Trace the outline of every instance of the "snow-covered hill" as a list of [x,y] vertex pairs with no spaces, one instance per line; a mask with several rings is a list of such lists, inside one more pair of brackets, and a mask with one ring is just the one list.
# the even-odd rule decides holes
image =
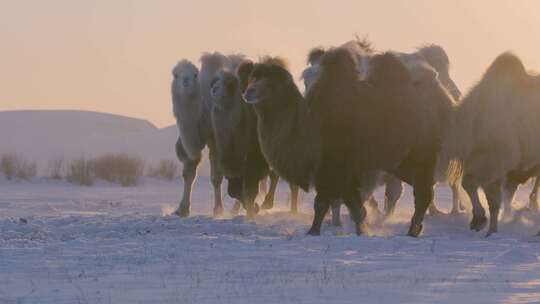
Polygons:
[[[50,160],[59,158],[68,159],[84,156],[89,157],[111,152],[124,152],[139,156],[149,162],[155,162],[161,159],[176,159],[174,147],[178,134],[175,125],[163,128],[158,128],[146,120],[111,114],[86,111],[56,110],[31,110],[29,111],[6,111],[0,112],[0,153],[12,152],[37,162],[40,169],[44,169]],[[208,170],[202,170],[203,174]]]

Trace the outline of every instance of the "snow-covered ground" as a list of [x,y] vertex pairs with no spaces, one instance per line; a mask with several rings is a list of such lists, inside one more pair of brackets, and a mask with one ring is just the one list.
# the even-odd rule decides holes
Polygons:
[[[253,222],[242,217],[211,219],[212,195],[207,177],[200,177],[194,191],[192,217],[183,219],[168,215],[178,202],[181,192],[181,182],[170,183],[146,178],[140,186],[128,188],[105,184],[89,187],[74,186],[61,182],[39,179],[28,182],[0,181],[0,303],[242,303],[540,303],[540,237],[533,237],[540,227],[540,216],[525,214],[500,224],[500,233],[487,239],[482,234],[467,230],[469,215],[426,217],[424,235],[417,239],[405,236],[412,209],[412,197],[409,187],[398,205],[398,213],[392,221],[384,223],[373,219],[371,237],[353,235],[347,214],[343,214],[345,226],[342,230],[325,226],[321,237],[306,237],[312,214],[312,194],[302,194],[301,215],[291,216],[288,211],[286,186],[280,185],[276,210],[264,212]],[[438,186],[436,194],[439,207],[449,209],[450,196],[448,188]],[[516,205],[526,202],[528,186],[519,191]],[[233,202],[227,198],[226,205],[230,210]]]

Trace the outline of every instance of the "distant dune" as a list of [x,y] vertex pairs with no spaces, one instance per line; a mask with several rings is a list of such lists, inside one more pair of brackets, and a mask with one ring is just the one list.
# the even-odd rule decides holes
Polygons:
[[[44,168],[51,159],[60,158],[68,159],[83,156],[90,157],[111,152],[124,152],[142,157],[148,162],[156,162],[162,159],[176,159],[174,148],[178,133],[175,125],[163,128],[157,128],[147,120],[117,115],[87,111],[63,110],[30,110],[26,111],[0,111],[0,153],[13,152],[37,162],[40,168]],[[205,174],[206,170],[200,173]]]

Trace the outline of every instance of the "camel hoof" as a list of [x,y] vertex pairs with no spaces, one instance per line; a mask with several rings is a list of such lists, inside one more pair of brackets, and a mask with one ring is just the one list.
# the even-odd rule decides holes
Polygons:
[[395,213],[394,210],[385,210],[384,216],[383,217],[383,221],[385,221],[393,217],[394,213]]
[[181,218],[184,218],[189,216],[190,214],[190,208],[182,205],[180,205],[178,209],[173,213]]
[[434,208],[435,209],[430,209],[429,211],[429,215],[432,216],[440,216],[445,215],[447,214],[443,212],[438,209]]
[[238,215],[240,211],[241,205],[239,202],[235,202],[234,206],[233,207],[230,212],[232,216],[236,216]]
[[331,221],[331,225],[335,227],[342,227],[342,224],[340,219],[332,219]]
[[485,228],[485,227],[487,224],[487,218],[484,216],[473,216],[473,218],[471,221],[470,226],[470,230],[480,231]]
[[255,202],[254,205],[250,208],[247,211],[247,218],[250,219],[254,219],[255,217],[259,212],[259,207]]
[[493,234],[497,232],[497,230],[491,229],[490,228],[485,237],[487,238],[491,236]]
[[274,206],[274,201],[272,200],[265,200],[261,206],[261,209],[266,210],[272,209]]
[[415,238],[419,236],[423,229],[423,225],[421,224],[411,223],[411,225],[408,232],[408,236],[415,237]]
[[321,232],[320,234],[320,229],[316,229],[312,227],[307,233],[307,235],[314,236],[320,236]]
[[224,210],[223,206],[217,206],[219,207],[214,207],[213,214],[214,217],[219,217],[223,215],[224,211]]
[[356,233],[358,236],[365,235],[369,235],[369,228],[367,224],[366,223],[356,224]]
[[456,216],[457,215],[463,214],[463,211],[465,210],[459,209],[453,209],[450,211],[450,215]]
[[253,211],[256,216],[259,212],[260,210],[260,209],[259,205],[256,203],[254,203],[253,207]]

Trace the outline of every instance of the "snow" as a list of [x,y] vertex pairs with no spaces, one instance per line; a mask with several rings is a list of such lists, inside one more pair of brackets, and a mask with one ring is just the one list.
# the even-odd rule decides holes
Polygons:
[[[372,236],[355,236],[347,214],[343,214],[345,228],[339,229],[324,225],[322,237],[305,236],[311,222],[313,194],[302,194],[301,215],[293,216],[288,213],[287,185],[280,185],[275,209],[261,214],[253,222],[242,216],[214,219],[209,216],[213,210],[211,189],[208,177],[199,177],[194,190],[192,216],[186,220],[168,215],[175,208],[181,194],[181,181],[167,182],[146,177],[138,187],[126,188],[104,183],[90,187],[76,186],[59,181],[37,178],[29,182],[13,182],[0,179],[0,303],[308,303],[461,303],[540,303],[540,237],[533,236],[540,227],[540,216],[521,212],[510,221],[502,221],[498,235],[485,239],[485,232],[477,233],[468,230],[469,213],[455,216],[426,217],[424,235],[416,239],[405,236],[412,211],[412,195],[409,187],[399,203],[396,218],[384,223],[375,217],[371,219]],[[438,206],[450,210],[450,191],[441,185],[436,190]],[[518,192],[516,208],[525,203],[529,188],[525,187]],[[232,207],[232,200],[225,198],[227,210]]]

